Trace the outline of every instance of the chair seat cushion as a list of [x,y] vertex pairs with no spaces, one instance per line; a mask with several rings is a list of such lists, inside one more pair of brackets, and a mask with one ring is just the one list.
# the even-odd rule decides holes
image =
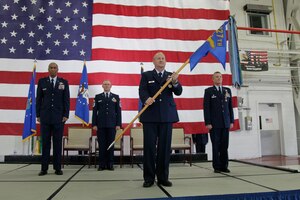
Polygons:
[[173,149],[178,148],[180,148],[185,149],[183,148],[189,149],[190,147],[190,145],[186,144],[172,144],[171,147]]
[[143,145],[133,145],[133,149],[143,149]]
[[73,144],[66,144],[64,147],[64,149],[87,149],[88,150],[89,149],[89,145],[85,145]]

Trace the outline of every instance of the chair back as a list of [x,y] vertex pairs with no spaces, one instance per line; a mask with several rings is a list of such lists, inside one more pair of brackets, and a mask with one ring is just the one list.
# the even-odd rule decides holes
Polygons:
[[89,145],[89,140],[92,135],[92,131],[91,128],[72,127],[69,127],[68,130],[68,144],[77,145],[83,145],[88,147]]
[[133,140],[133,144],[134,146],[138,145],[142,147],[143,145],[143,128],[132,128],[131,131],[130,135]]
[[171,144],[183,144],[185,140],[184,136],[185,138],[184,129],[182,128],[173,128],[172,131],[172,140]]
[[[192,152],[191,139],[190,135],[188,136],[187,137],[184,133],[184,129],[182,128],[173,128],[172,131],[172,136],[171,149],[174,150],[184,150],[183,153],[186,154],[186,150],[190,151],[189,152],[189,159],[190,167],[192,164]],[[186,144],[186,140],[188,141]]]

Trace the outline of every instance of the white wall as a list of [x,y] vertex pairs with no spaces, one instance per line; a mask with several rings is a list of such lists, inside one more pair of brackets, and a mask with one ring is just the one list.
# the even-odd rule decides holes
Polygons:
[[[287,9],[286,18],[287,24],[291,24],[291,30],[298,31],[300,30],[300,5],[299,1],[287,1]],[[298,154],[300,154],[300,94],[295,94],[295,98],[297,102],[295,102],[295,106],[296,108],[295,110],[296,122],[298,142]],[[299,34],[295,34],[290,36],[293,43],[292,42],[291,48],[294,49],[299,49],[300,45],[300,36]],[[297,77],[298,75],[298,84],[300,81],[300,67],[299,54],[294,57],[298,56],[298,63],[297,61],[298,70],[294,70],[294,76]],[[298,85],[298,90],[299,88],[299,83]]]
[[295,119],[293,101],[292,90],[288,89],[285,92],[283,88],[279,88],[278,90],[274,88],[266,88],[266,90],[262,90],[258,91],[258,90],[249,91],[250,95],[250,107],[254,109],[253,116],[254,116],[253,121],[256,121],[256,126],[254,126],[254,130],[259,133],[258,120],[258,103],[277,103],[281,105],[281,118],[282,127],[280,127],[281,143],[281,147],[282,151],[281,154],[286,156],[297,155],[298,151],[297,150],[297,141]]
[[[281,121],[282,125],[281,130],[281,143],[282,155],[297,155],[297,141],[293,97],[292,89],[290,79],[290,75],[289,64],[287,60],[276,58],[276,54],[269,54],[269,71],[265,72],[243,72],[244,83],[247,87],[241,88],[238,92],[238,96],[243,98],[244,100],[243,108],[239,109],[240,114],[243,118],[246,116],[251,116],[253,121],[253,128],[249,131],[245,130],[244,125],[242,130],[231,134],[230,137],[230,144],[229,153],[231,159],[261,157],[261,149],[260,132],[258,124],[258,107],[259,103],[279,103],[281,106]],[[245,11],[243,11],[243,6],[246,4],[252,4],[267,5],[274,9],[274,11],[270,13],[269,19],[270,21],[270,29],[286,29],[282,1],[276,0],[273,8],[272,0],[262,0],[258,1],[254,0],[241,0],[239,1],[231,1],[231,14],[236,15],[237,25],[243,27],[247,27],[248,25]],[[287,46],[280,44],[285,44],[287,34],[277,34],[273,33],[269,36],[260,36],[250,35],[245,31],[238,31],[239,49],[252,49],[272,51],[286,50]],[[243,124],[245,119],[240,119]],[[280,66],[276,65],[280,62]],[[277,47],[277,41],[279,45]]]

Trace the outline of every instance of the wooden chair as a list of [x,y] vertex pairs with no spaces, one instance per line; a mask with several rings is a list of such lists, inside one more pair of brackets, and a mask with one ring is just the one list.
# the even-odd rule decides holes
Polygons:
[[142,151],[143,149],[143,129],[141,128],[132,128],[130,134],[130,153],[131,165],[133,168],[133,155],[134,151]]
[[65,163],[64,156],[65,151],[66,151],[66,155],[68,158],[68,152],[71,151],[87,151],[88,153],[88,163],[90,168],[91,157],[92,151],[92,132],[91,128],[73,127],[69,127],[68,130],[68,136],[63,137],[63,153],[62,157],[63,163],[63,168]]
[[[114,151],[120,151],[120,168],[122,168],[123,164],[123,157],[124,153],[123,148],[123,135],[119,140],[115,142],[114,147]],[[95,167],[96,169],[97,161],[97,157],[99,154],[98,138],[96,136],[95,141],[95,157],[94,164],[95,162]],[[121,129],[119,129],[116,133],[116,138],[121,134],[123,130]]]
[[171,149],[174,150],[183,150],[185,156],[187,149],[189,152],[189,159],[190,167],[192,164],[192,146],[191,137],[187,136],[185,136],[183,128],[173,128],[172,133]]

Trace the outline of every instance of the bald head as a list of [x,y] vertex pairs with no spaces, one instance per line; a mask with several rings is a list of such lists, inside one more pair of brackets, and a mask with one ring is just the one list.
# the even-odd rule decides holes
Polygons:
[[53,78],[57,76],[58,69],[58,65],[55,63],[53,62],[49,64],[48,69],[49,75]]
[[154,55],[153,59],[153,63],[154,65],[156,70],[161,72],[162,71],[165,69],[166,61],[165,55],[162,52],[158,52]]
[[102,84],[102,89],[103,87],[104,92],[110,92],[112,85],[110,81],[108,80],[104,80]]

